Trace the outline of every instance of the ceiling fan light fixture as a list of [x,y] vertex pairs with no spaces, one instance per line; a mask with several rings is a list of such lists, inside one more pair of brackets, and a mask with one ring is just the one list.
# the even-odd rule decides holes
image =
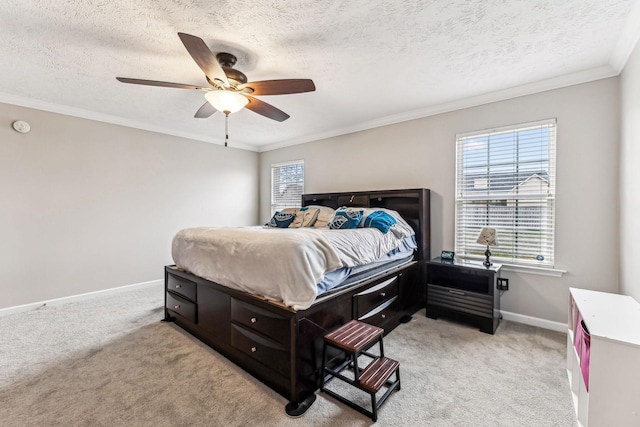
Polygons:
[[247,105],[249,101],[247,97],[237,92],[225,90],[214,90],[206,93],[205,96],[206,100],[217,110],[227,114],[234,113],[240,110]]

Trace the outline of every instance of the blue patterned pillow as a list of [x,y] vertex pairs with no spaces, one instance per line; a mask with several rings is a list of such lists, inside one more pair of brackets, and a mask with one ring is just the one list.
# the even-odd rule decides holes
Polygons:
[[391,227],[397,223],[397,220],[391,215],[386,212],[382,211],[374,211],[365,218],[364,223],[364,227],[369,228],[376,228],[385,234],[389,231]]
[[268,222],[269,227],[286,228],[292,223],[295,218],[296,214],[294,213],[285,213],[277,211],[271,219],[269,223]]
[[332,219],[328,224],[329,229],[353,229],[357,228],[363,217],[363,210],[349,210],[337,209]]

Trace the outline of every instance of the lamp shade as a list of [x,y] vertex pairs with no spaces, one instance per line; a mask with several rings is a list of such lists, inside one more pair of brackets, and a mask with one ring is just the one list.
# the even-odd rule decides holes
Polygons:
[[496,246],[497,244],[496,236],[496,232],[495,228],[483,227],[477,239],[477,243],[481,244],[485,246]]
[[205,96],[206,100],[217,110],[227,114],[236,112],[240,110],[249,102],[248,98],[241,94],[236,92],[225,90],[214,90],[206,93]]

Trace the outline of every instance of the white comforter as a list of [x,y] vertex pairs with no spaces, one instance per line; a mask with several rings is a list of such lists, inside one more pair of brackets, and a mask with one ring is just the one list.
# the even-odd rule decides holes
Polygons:
[[303,228],[285,229],[262,227],[219,228],[209,227],[190,228],[179,231],[173,239],[172,256],[176,265],[196,275],[228,287],[264,296],[269,299],[280,301],[296,310],[307,309],[317,297],[317,285],[326,273],[345,266],[351,267],[374,261],[400,245],[403,238],[411,233],[410,227],[395,227],[391,232],[384,234],[373,228],[362,228],[350,230],[338,230]]

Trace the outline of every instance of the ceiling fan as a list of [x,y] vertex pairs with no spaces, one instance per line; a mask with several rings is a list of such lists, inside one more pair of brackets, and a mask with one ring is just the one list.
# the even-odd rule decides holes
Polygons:
[[248,82],[245,74],[234,68],[237,58],[231,53],[221,52],[216,55],[210,50],[201,38],[184,33],[178,33],[180,39],[191,56],[204,73],[209,84],[208,87],[195,85],[149,80],[120,77],[115,77],[119,81],[125,83],[196,90],[204,92],[207,101],[197,110],[195,118],[208,118],[217,111],[221,111],[227,115],[236,112],[245,107],[250,110],[271,119],[282,122],[291,116],[270,104],[256,98],[253,96],[291,94],[315,91],[315,85],[311,79],[285,79]]

